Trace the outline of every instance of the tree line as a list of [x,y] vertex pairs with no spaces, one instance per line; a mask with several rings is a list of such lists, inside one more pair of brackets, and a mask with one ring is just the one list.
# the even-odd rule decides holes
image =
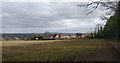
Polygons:
[[119,1],[118,6],[117,10],[116,10],[114,15],[110,17],[105,26],[103,31],[104,37],[104,38],[109,39],[114,39],[118,40],[119,39],[120,41],[120,28],[119,24],[120,24],[118,17],[120,16],[120,3]]
[[[93,2],[86,4],[81,4],[77,6],[86,8],[91,7],[93,7],[88,11],[87,15],[88,15],[93,12],[95,11],[93,10],[95,10],[99,7],[101,7],[103,11],[104,10],[110,10],[106,13],[104,13],[106,14],[99,17],[103,20],[107,20],[107,21],[104,27],[103,27],[99,25],[96,26],[98,27],[96,27],[94,32],[91,32],[91,38],[100,38],[101,40],[101,38],[105,39],[120,40],[120,25],[119,27],[120,22],[118,17],[120,16],[120,1],[114,1],[110,2],[106,0],[106,2],[103,2],[103,0],[98,0],[100,1]],[[110,18],[106,16],[111,15],[112,15]]]

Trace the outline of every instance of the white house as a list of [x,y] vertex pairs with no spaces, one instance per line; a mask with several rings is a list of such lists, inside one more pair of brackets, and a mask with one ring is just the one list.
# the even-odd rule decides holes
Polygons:
[[75,35],[71,35],[70,37],[71,39],[75,39],[77,37]]
[[20,38],[16,37],[14,37],[14,40],[20,40]]
[[70,39],[70,36],[66,35],[67,36],[61,36],[62,39]]
[[82,33],[81,38],[85,39],[83,38],[86,38],[86,36],[87,35],[83,34]]

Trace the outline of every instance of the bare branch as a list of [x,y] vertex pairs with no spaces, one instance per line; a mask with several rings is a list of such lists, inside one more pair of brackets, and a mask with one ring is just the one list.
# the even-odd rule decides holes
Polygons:
[[103,20],[109,20],[109,18],[104,15],[102,15],[99,17]]
[[87,13],[87,15],[91,13],[97,9],[101,1],[101,0],[98,2],[94,2],[97,4],[94,8],[94,9]]
[[[88,3],[91,1],[89,0],[89,2],[85,4],[76,5],[78,6],[86,8],[90,8],[86,11],[88,11],[86,15],[84,16],[86,16],[95,11],[98,7],[102,10],[110,10],[105,14],[107,15],[111,15],[116,11],[118,7],[118,2],[120,1],[114,1],[110,2],[110,1],[103,2],[103,0],[101,0],[94,2]],[[106,19],[108,18],[104,16],[101,16],[99,17],[103,19],[101,20]]]

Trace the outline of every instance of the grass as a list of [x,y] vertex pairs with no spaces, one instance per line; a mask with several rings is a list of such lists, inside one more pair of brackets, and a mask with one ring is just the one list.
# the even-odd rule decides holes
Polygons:
[[[103,48],[107,45],[105,44],[109,41],[97,39],[84,39],[86,40],[82,39],[84,40],[49,40],[33,41],[7,41],[3,42],[3,61],[85,61],[89,60],[87,61],[100,60],[98,61],[103,60],[115,60],[117,59],[112,57],[114,56],[113,53],[111,51],[105,48]],[[114,43],[116,42],[111,42]],[[116,46],[118,45],[113,45]],[[109,53],[110,52],[112,53]],[[103,55],[105,56],[102,56]]]

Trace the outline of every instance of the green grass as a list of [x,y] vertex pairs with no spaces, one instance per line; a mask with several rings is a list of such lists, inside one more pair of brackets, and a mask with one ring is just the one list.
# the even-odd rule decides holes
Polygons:
[[[106,51],[106,49],[104,49],[104,46],[106,46],[106,42],[108,42],[108,41],[97,39],[87,39],[83,40],[61,40],[59,41],[57,40],[45,42],[38,41],[34,41],[31,43],[28,42],[30,41],[23,41],[21,42],[25,44],[23,44],[18,46],[18,45],[17,46],[14,44],[9,45],[11,46],[6,46],[10,44],[10,42],[8,41],[3,43],[3,61],[78,61],[95,60],[104,60],[104,58],[99,54],[103,53],[103,55],[109,54],[107,53],[110,51],[104,52],[100,52],[102,51]],[[110,59],[108,58],[107,60],[111,60],[111,57]],[[18,41],[14,41],[13,43],[17,42]],[[94,59],[96,58],[98,57],[98,59]],[[111,55],[110,53],[109,57]],[[107,57],[105,56],[104,56],[105,58]],[[20,43],[16,43],[18,44],[19,44]],[[92,57],[93,59],[90,58]],[[117,46],[116,44],[115,46]]]

